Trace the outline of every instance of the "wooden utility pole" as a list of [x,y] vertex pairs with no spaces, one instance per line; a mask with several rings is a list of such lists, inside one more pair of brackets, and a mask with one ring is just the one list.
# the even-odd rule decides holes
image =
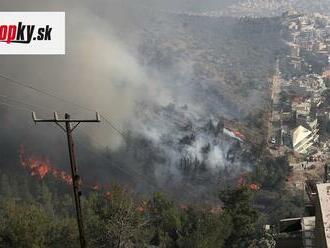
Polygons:
[[[73,140],[72,133],[77,126],[81,123],[86,122],[100,122],[100,118],[98,113],[96,113],[96,119],[89,120],[77,119],[70,119],[70,115],[66,113],[64,119],[59,119],[57,114],[55,111],[53,119],[37,119],[35,112],[32,113],[33,120],[35,123],[40,122],[51,122],[56,124],[66,133],[69,153],[70,158],[71,172],[72,181],[74,196],[75,204],[77,219],[78,227],[79,231],[80,243],[81,248],[86,248],[86,241],[84,233],[84,229],[82,213],[80,197],[81,195],[80,185],[81,181],[77,171],[77,166],[75,153],[74,144]],[[65,126],[62,126],[61,123],[65,123]],[[72,122],[74,124],[72,127]]]

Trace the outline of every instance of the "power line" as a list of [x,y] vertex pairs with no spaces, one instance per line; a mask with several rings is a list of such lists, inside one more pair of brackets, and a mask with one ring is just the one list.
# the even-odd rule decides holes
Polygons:
[[[41,106],[28,103],[25,102],[17,99],[12,98],[6,95],[1,95],[0,93],[0,97],[7,99],[7,100],[21,104],[32,107],[37,108],[43,109],[45,111],[49,111],[49,108],[43,107]],[[124,138],[125,141],[127,137],[127,134],[120,130],[112,123],[105,117],[102,114],[101,116],[109,126]],[[31,110],[32,112],[34,111],[32,110]]]
[[[93,112],[95,112],[97,111],[93,109],[88,107],[66,99],[62,97],[56,96],[58,95],[53,94],[48,91],[36,88],[31,85],[18,80],[7,76],[1,73],[0,74],[0,78],[2,78],[16,85],[26,88],[45,95],[56,99],[66,103],[71,104],[81,109]],[[115,124],[112,123],[115,121],[111,121],[106,118],[107,117],[102,116],[102,117],[111,128],[113,129],[124,138],[125,138],[124,132],[119,129]]]
[[[0,95],[0,97],[4,98],[17,103],[32,107],[36,107],[48,110],[50,110],[45,107],[42,107],[32,104],[27,103],[23,101],[15,99],[5,95]],[[109,121],[105,116],[101,115],[100,115],[103,120],[114,130],[121,135],[124,139],[125,141],[127,138],[127,134],[120,130]],[[143,175],[131,168],[128,169],[141,179],[151,186],[159,190],[160,188],[153,183]],[[7,102],[1,102],[0,100],[0,105],[6,106],[9,107],[28,112],[33,112],[33,110],[28,108],[24,108],[16,106]],[[115,164],[111,163],[112,167],[115,167],[116,169],[129,176],[133,176],[129,172],[124,170],[119,166]],[[105,155],[101,154],[101,156],[107,160],[110,160]],[[86,145],[85,148],[86,149],[90,152],[91,152],[91,150],[86,148]]]
[[49,109],[48,108],[33,104],[27,103],[23,101],[10,97],[6,95],[1,95],[0,93],[0,97],[4,98],[8,100],[16,103],[25,105],[26,106],[42,109],[46,111],[46,110],[49,111]]
[[[67,103],[72,104],[81,109],[87,110],[90,111],[96,111],[91,108],[81,105],[58,96],[54,94],[52,94],[44,90],[41,90],[30,85],[9,77],[0,73],[0,77],[9,81],[17,85],[37,92]],[[123,131],[113,124],[113,122],[111,121],[103,115],[100,115],[103,120],[114,130],[119,134],[126,140],[128,131]],[[26,105],[27,106],[41,108],[46,110],[50,110],[48,108],[39,106],[38,105],[30,104],[20,100],[14,99],[8,96],[4,95],[0,95],[0,97],[2,97],[9,100],[17,103]],[[144,176],[131,168],[130,169],[131,171],[140,178],[143,178],[145,182],[157,189],[159,189],[159,187],[157,186]],[[0,102],[1,105],[3,105],[25,111],[32,112],[33,112],[33,110],[26,108],[21,108],[11,104],[3,102]],[[119,166],[112,164],[114,166],[123,173],[132,176],[131,174],[124,170],[119,167]],[[108,158],[102,154],[102,156],[108,160]]]
[[32,86],[29,84],[23,82],[16,79],[11,78],[5,75],[0,73],[0,78],[2,78],[10,82],[20,86],[37,92],[62,101],[70,104],[74,105],[79,108],[93,112],[95,112],[96,111],[92,109],[79,104],[74,102],[58,96],[54,94],[50,93],[45,90],[42,90]]
[[120,134],[124,139],[125,141],[127,137],[127,131],[125,134],[124,132],[120,130],[116,127],[106,118],[101,114],[100,117],[105,120],[105,121],[109,126],[110,124],[110,127]]
[[0,100],[0,105],[1,105],[13,108],[19,110],[28,112],[32,112],[34,111],[26,108],[18,107],[14,105],[4,102],[1,102]]
[[[131,172],[140,178],[141,179],[139,179],[135,177],[137,180],[141,180],[146,182],[149,185],[158,190],[160,190],[160,188],[156,185],[153,183],[143,175],[139,173],[135,170],[132,168],[128,168]],[[19,110],[27,112],[33,112],[33,110],[26,108],[19,107],[12,104],[7,103],[3,102],[0,101],[0,105],[5,106]],[[85,149],[92,154],[94,154],[94,156],[101,157],[106,160],[109,161],[109,158],[103,154],[95,154],[97,153],[91,150],[92,149],[87,148],[87,146],[83,144],[81,144],[84,148]],[[113,163],[111,163],[111,166],[116,169],[122,173],[132,177],[133,175],[127,171],[123,169],[118,165]]]

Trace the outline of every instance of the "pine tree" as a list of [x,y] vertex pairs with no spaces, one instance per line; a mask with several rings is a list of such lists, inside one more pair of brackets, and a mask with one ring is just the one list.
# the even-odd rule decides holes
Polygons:
[[1,184],[0,193],[3,199],[6,199],[12,196],[12,192],[11,187],[8,176],[6,174],[2,174],[1,177]]
[[41,202],[43,205],[45,209],[48,214],[54,215],[54,209],[52,201],[52,194],[46,184],[47,183],[42,182],[41,187]]

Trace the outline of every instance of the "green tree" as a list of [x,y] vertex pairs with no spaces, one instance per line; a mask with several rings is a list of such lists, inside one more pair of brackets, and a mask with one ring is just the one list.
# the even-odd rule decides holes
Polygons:
[[179,237],[178,232],[180,228],[181,224],[179,212],[172,201],[170,201],[166,198],[164,194],[160,193],[156,193],[153,197],[148,204],[148,217],[152,224],[155,229],[154,235],[150,244],[162,247],[176,247],[178,246],[177,242]]
[[224,204],[224,209],[231,215],[233,223],[233,230],[230,235],[226,242],[226,247],[247,247],[249,242],[255,238],[256,232],[256,224],[258,220],[258,213],[253,207],[253,198],[252,191],[247,187],[243,186],[235,189],[230,189],[220,192],[220,198]]
[[249,248],[275,248],[276,246],[276,242],[272,234],[266,232],[262,238],[258,240],[256,239],[252,241],[248,247]]
[[179,240],[180,247],[203,248],[219,248],[224,247],[224,241],[228,238],[232,231],[232,220],[230,215],[226,212],[212,212],[209,210],[200,209],[196,208],[189,208],[182,213],[182,228],[180,231],[180,242]]
[[8,176],[6,174],[2,174],[1,177],[1,185],[0,192],[2,197],[6,199],[7,198],[11,196],[12,196],[12,192]]
[[87,233],[89,234],[90,244],[93,247],[119,247],[117,248],[126,247],[144,247],[146,240],[145,236],[148,232],[148,223],[141,212],[139,211],[132,198],[124,189],[116,185],[115,184],[106,195],[100,194],[92,195],[86,203],[85,213],[87,220]]
[[49,227],[49,229],[47,233],[47,237],[49,237],[46,242],[46,247],[55,248],[79,248],[80,246],[78,234],[78,231],[76,219],[72,217],[61,217],[54,219]]
[[274,159],[270,159],[272,158],[265,159],[258,163],[255,170],[253,181],[257,182],[263,187],[261,188],[272,189],[281,189],[291,172],[288,162],[288,160],[286,156],[285,156]]
[[54,206],[52,202],[52,194],[49,189],[46,183],[42,182],[40,190],[40,201],[44,207],[48,214],[53,215],[54,215]]
[[1,226],[0,237],[0,246],[3,247],[28,247],[26,248],[33,247],[46,247],[46,239],[47,227],[50,223],[51,220],[43,209],[34,204],[28,205],[21,204],[19,205],[13,201],[9,201],[2,206],[4,209],[2,212],[3,225]]
[[19,189],[20,189],[20,194],[21,198],[28,202],[32,202],[33,200],[33,195],[31,193],[28,180],[29,179],[25,178],[22,181],[22,182]]

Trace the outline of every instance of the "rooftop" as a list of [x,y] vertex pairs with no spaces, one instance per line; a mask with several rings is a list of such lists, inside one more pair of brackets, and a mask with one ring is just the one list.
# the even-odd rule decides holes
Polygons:
[[312,132],[300,125],[300,126],[296,128],[293,132],[293,146],[295,146],[301,142],[303,140],[309,136]]
[[325,183],[321,184],[317,184],[317,189],[319,200],[321,210],[323,225],[324,225],[325,237],[327,245],[327,247],[330,247],[330,183]]

